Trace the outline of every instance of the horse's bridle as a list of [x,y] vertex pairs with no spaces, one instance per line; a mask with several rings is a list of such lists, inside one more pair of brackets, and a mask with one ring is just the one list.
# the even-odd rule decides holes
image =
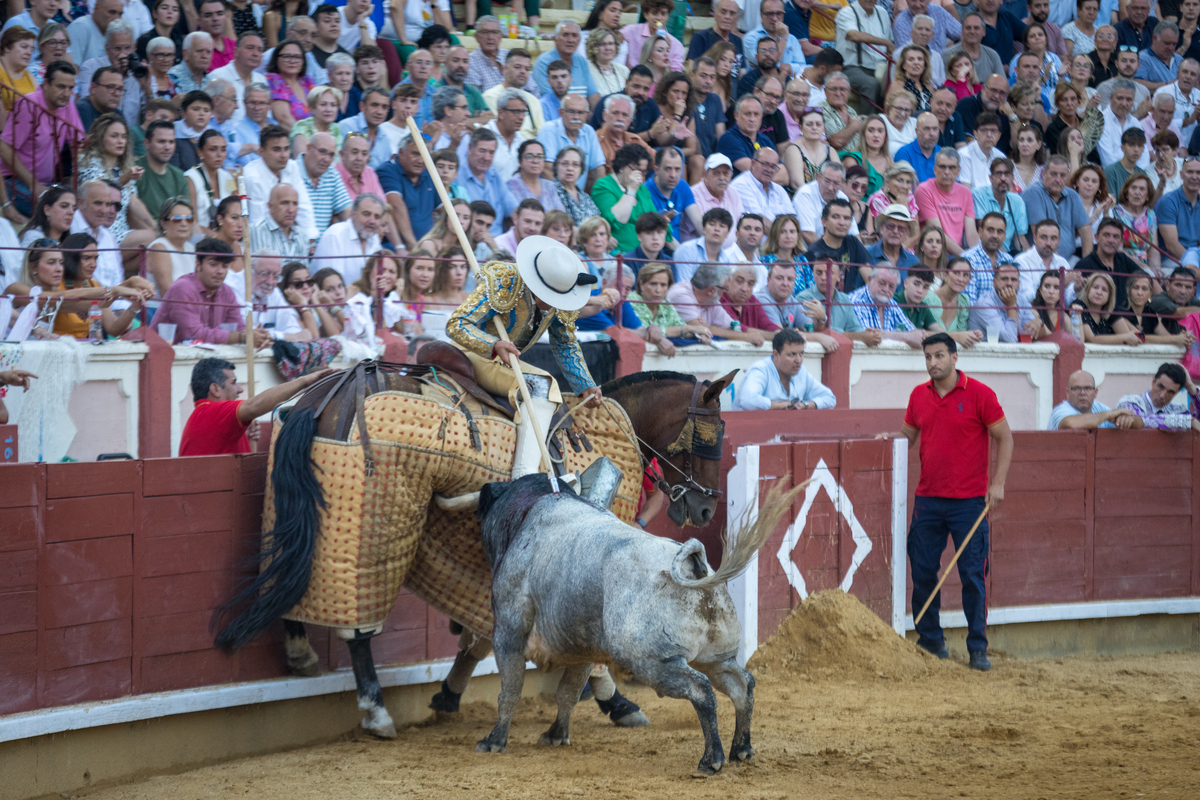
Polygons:
[[[711,489],[698,483],[692,476],[694,458],[719,461],[722,456],[722,444],[725,422],[719,419],[719,410],[714,411],[698,407],[700,393],[704,386],[702,381],[696,380],[686,422],[678,437],[666,450],[671,456],[687,451],[690,455],[686,462],[686,469],[680,469],[638,435],[639,442],[659,459],[660,465],[670,466],[684,478],[681,483],[669,484],[664,477],[658,481],[658,487],[665,492],[673,504],[692,490],[709,498],[720,498],[724,493],[718,489]],[[697,420],[697,416],[718,417],[715,422]]]

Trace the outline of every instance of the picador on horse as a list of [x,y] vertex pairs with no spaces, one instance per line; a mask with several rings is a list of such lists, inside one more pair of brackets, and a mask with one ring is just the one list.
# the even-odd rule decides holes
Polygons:
[[[221,612],[237,612],[216,638],[217,646],[237,650],[283,617],[290,671],[317,675],[317,657],[307,640],[304,623],[333,627],[350,648],[364,728],[383,737],[396,735],[374,667],[370,639],[381,632],[403,586],[463,627],[459,653],[431,708],[454,712],[477,663],[490,652],[492,627],[491,574],[475,510],[482,485],[537,472],[543,448],[534,431],[548,435],[557,472],[578,476],[603,457],[613,462],[617,483],[605,505],[627,525],[635,519],[644,465],[656,458],[667,476],[658,480],[670,500],[667,514],[677,525],[708,523],[717,505],[722,429],[719,399],[734,373],[712,382],[674,373],[640,373],[608,383],[602,391],[589,374],[574,327],[596,281],[571,250],[546,236],[522,239],[512,263],[493,261],[478,268],[476,289],[448,320],[447,331],[457,348],[435,342],[422,348],[416,366],[366,362],[317,382],[276,424],[264,508],[261,571]],[[548,332],[554,358],[576,397],[565,396],[550,374],[522,362],[532,399],[520,400],[519,377],[505,361],[526,351]],[[617,693],[610,675],[599,664],[590,685],[602,710],[621,726],[647,724],[638,707]]]

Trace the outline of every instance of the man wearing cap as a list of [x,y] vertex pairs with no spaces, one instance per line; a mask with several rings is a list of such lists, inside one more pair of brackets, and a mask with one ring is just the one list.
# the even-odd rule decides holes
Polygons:
[[[508,366],[509,355],[520,356],[548,332],[554,359],[575,393],[588,398],[588,407],[600,407],[602,392],[592,379],[575,332],[579,311],[587,302],[596,279],[584,267],[576,253],[550,237],[535,235],[522,239],[516,249],[515,264],[493,260],[480,266],[476,288],[464,303],[452,313],[446,327],[448,336],[463,350],[474,366],[476,383],[491,393],[508,395],[515,409],[517,402],[518,377]],[[512,478],[537,471],[541,451],[533,435],[532,416],[537,416],[543,436],[550,430],[551,417],[563,398],[555,380],[543,370],[522,363],[523,374],[530,377],[533,408],[522,408],[517,436],[517,448]],[[504,341],[494,333],[496,324],[503,324],[512,341]]]
[[[701,181],[691,186],[694,199],[702,217],[705,213],[713,208],[724,208],[735,222],[743,215],[743,203],[737,191],[731,189],[732,171],[732,163],[728,157],[719,153],[714,153],[705,160],[705,171]],[[685,218],[681,224],[681,234],[684,240],[699,237],[701,232],[694,230],[689,219]],[[726,248],[736,245],[736,232],[731,229],[725,243]]]
[[904,273],[910,267],[920,264],[920,260],[912,253],[904,248],[902,242],[909,236],[912,217],[907,207],[900,204],[890,204],[876,217],[876,227],[880,234],[880,241],[865,249],[873,265],[893,267]]

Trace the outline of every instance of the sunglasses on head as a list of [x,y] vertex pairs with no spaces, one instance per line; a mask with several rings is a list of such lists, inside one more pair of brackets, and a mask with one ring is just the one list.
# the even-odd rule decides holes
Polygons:
[[30,245],[31,249],[54,247],[58,246],[60,243],[57,239],[46,237],[34,240]]
[[1140,52],[1140,48],[1136,46],[1126,45],[1121,45],[1116,49],[1120,52],[1129,52],[1138,53]]

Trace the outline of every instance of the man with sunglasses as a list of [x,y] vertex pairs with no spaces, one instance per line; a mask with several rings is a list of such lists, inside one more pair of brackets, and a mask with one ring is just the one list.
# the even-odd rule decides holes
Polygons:
[[1119,46],[1127,46],[1135,48],[1138,52],[1151,48],[1153,33],[1159,23],[1158,19],[1150,15],[1151,0],[1129,0],[1125,8],[1126,17],[1118,22],[1114,27],[1117,33]]
[[1100,100],[1100,106],[1103,110],[1110,105],[1112,92],[1120,79],[1128,79],[1134,83],[1134,97],[1132,107],[1138,110],[1133,114],[1140,119],[1148,112],[1151,97],[1150,92],[1143,83],[1133,80],[1138,71],[1140,60],[1138,52],[1131,45],[1120,45],[1113,58],[1117,75],[1100,83],[1097,87],[1097,96]]

